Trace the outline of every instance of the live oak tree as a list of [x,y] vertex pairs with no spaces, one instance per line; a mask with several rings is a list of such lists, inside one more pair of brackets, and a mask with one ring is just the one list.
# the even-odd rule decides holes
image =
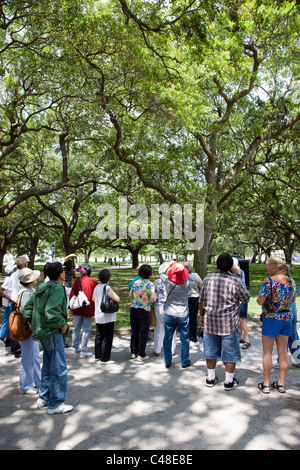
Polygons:
[[[204,245],[195,255],[195,267],[201,274],[205,275],[210,243],[218,209],[234,189],[240,174],[246,178],[249,164],[260,154],[260,148],[264,143],[274,141],[291,128],[299,124],[300,116],[297,107],[288,96],[299,73],[299,67],[293,59],[293,54],[300,55],[297,34],[299,23],[298,8],[295,2],[281,3],[282,2],[238,2],[220,2],[207,8],[198,2],[190,2],[191,13],[185,15],[182,21],[186,27],[179,31],[180,22],[160,22],[160,27],[154,27],[154,22],[147,13],[147,22],[143,18],[143,13],[131,3],[131,14],[126,13],[127,20],[135,22],[148,46],[151,34],[151,49],[157,51],[156,56],[160,56],[160,43],[155,41],[157,36],[167,30],[172,52],[176,51],[176,57],[180,63],[175,65],[181,80],[172,80],[168,93],[187,132],[193,135],[199,145],[199,158],[206,187],[206,213]],[[166,7],[152,11],[154,19],[163,13],[168,17]],[[256,109],[259,99],[262,105],[260,114]],[[165,53],[162,63],[166,65]],[[123,9],[126,2],[122,1]],[[175,1],[170,8],[174,8]]]
[[[23,159],[22,151],[35,134],[49,138],[48,159],[39,176],[26,180],[26,185],[3,199],[0,209],[0,216],[4,217],[16,209],[19,203],[33,196],[41,197],[66,188],[83,187],[86,183],[121,188],[120,174],[126,179],[126,167],[130,168],[147,189],[155,191],[169,203],[203,202],[206,206],[204,246],[195,252],[195,269],[205,276],[210,245],[216,225],[216,218],[223,205],[247,179],[256,160],[265,158],[263,146],[275,142],[300,124],[294,86],[299,76],[298,7],[297,2],[263,2],[252,0],[211,2],[187,1],[160,2],[113,0],[106,2],[94,1],[20,2],[6,0],[2,9],[2,31],[1,59],[2,71],[6,66],[5,100],[1,105],[4,112],[1,119],[2,164],[12,166],[13,158]],[[52,148],[58,145],[60,158],[54,158]]]

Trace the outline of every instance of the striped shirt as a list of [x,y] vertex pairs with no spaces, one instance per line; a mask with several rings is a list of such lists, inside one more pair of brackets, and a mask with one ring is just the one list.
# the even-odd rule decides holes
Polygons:
[[205,278],[201,287],[199,301],[204,306],[204,330],[209,333],[220,336],[228,335],[234,332],[239,326],[239,302],[248,303],[250,294],[240,280],[233,276],[231,272],[224,272],[217,269],[214,273],[210,274]]

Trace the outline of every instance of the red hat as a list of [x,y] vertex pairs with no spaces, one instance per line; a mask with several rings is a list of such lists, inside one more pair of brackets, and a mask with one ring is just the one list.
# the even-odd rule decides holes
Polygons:
[[167,273],[168,276],[171,281],[177,284],[182,284],[187,281],[187,280],[189,276],[189,272],[186,267],[182,264],[181,263],[175,262],[170,267]]

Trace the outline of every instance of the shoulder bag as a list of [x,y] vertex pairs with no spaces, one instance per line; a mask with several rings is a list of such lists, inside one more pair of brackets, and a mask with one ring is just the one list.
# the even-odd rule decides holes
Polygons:
[[16,341],[24,341],[29,338],[32,334],[29,323],[24,320],[20,307],[21,300],[24,290],[18,295],[17,303],[13,303],[13,307],[9,319],[9,328],[12,339]]
[[105,284],[103,288],[103,292],[100,308],[103,313],[105,313],[109,314],[117,312],[119,308],[119,304],[109,297],[108,297],[106,289],[107,288],[107,284]]
[[77,279],[78,290],[78,294],[77,295],[73,295],[69,302],[69,307],[71,310],[75,310],[89,305],[90,303],[85,293],[83,292],[81,284],[80,279]]

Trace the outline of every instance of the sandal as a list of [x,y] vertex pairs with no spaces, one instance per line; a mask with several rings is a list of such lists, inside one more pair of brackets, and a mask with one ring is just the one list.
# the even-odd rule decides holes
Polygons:
[[272,385],[272,387],[278,391],[280,393],[285,393],[286,391],[285,386],[283,385],[278,384],[278,382],[273,382]]
[[266,394],[270,394],[270,386],[268,385],[264,385],[262,381],[261,383],[258,383],[258,389],[261,390],[262,393]]
[[243,347],[242,345],[242,349],[248,349],[251,345],[251,343],[249,342],[244,342]]

